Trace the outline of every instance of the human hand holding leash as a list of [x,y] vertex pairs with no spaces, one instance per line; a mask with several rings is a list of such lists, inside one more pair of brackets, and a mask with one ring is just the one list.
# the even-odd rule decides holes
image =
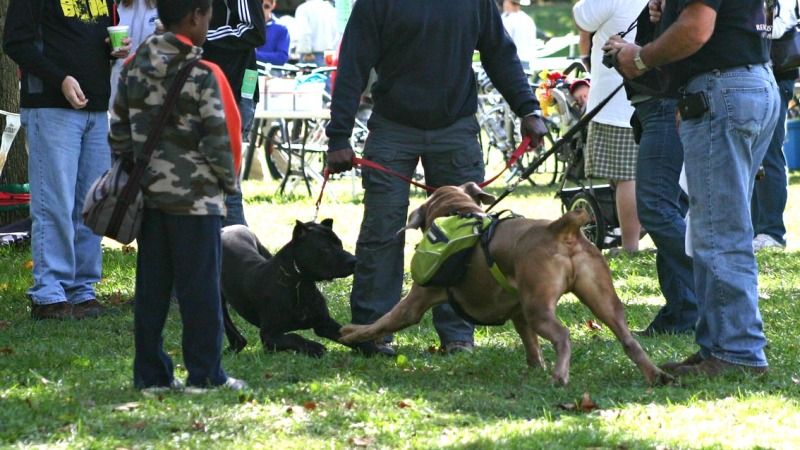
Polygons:
[[635,63],[634,60],[641,50],[638,45],[628,42],[618,35],[614,35],[609,38],[602,48],[605,53],[614,55],[615,62],[614,66],[626,79],[632,79],[642,75],[646,70],[639,69]]
[[520,126],[520,131],[522,136],[528,136],[531,140],[531,147],[536,147],[540,145],[544,136],[548,132],[546,127],[542,118],[534,115],[529,115],[524,117],[523,116]]
[[665,0],[650,0],[648,4],[648,8],[650,17],[650,21],[653,23],[658,23],[660,22],[664,4]]
[[331,174],[341,173],[350,170],[353,166],[353,159],[355,158],[355,154],[352,148],[344,148],[328,152],[327,157],[327,167]]

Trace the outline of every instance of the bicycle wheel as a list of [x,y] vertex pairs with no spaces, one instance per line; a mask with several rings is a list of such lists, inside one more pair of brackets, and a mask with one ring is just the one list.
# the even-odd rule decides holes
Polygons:
[[551,186],[555,184],[561,171],[563,171],[563,163],[558,160],[555,155],[551,155],[541,161],[541,156],[555,144],[553,136],[550,132],[543,137],[543,144],[535,149],[525,152],[516,163],[516,167],[512,174],[523,173],[527,170],[534,164],[539,164],[528,179],[531,184],[535,186]]
[[591,222],[581,227],[581,231],[587,239],[600,249],[604,248],[606,233],[606,222],[595,198],[586,192],[578,192],[570,201],[567,210],[570,211],[581,209],[586,210],[589,214],[591,218]]
[[284,138],[281,127],[277,125],[273,125],[268,131],[265,138],[265,143],[266,161],[271,177],[276,180],[280,180],[284,178],[288,165],[288,157],[285,153]]

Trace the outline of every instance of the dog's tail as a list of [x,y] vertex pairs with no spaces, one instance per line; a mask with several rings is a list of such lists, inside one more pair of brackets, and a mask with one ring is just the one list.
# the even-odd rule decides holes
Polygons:
[[591,222],[591,216],[585,209],[577,209],[568,212],[556,221],[554,221],[548,225],[548,230],[554,234],[558,238],[575,236],[579,232],[581,227]]

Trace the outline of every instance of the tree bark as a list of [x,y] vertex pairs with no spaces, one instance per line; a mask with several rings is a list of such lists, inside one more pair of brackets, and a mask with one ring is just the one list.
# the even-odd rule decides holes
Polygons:
[[[2,37],[9,0],[0,0],[0,109],[10,112],[19,112],[19,82],[17,66],[4,52],[2,48]],[[27,183],[28,164],[24,130],[20,130],[17,134],[0,177],[0,184],[6,184]],[[0,225],[4,225],[27,217],[29,213],[27,209],[11,211],[0,211]],[[5,127],[5,117],[0,115],[0,134]]]

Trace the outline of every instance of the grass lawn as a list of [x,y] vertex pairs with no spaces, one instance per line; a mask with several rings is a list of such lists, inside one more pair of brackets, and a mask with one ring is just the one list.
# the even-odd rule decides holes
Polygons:
[[[564,388],[552,385],[548,372],[526,370],[523,350],[512,325],[477,328],[475,353],[445,357],[430,351],[439,345],[428,314],[422,323],[396,335],[400,357],[361,359],[339,344],[327,343],[328,353],[319,360],[291,354],[267,354],[261,349],[256,329],[234,315],[251,344],[240,355],[224,355],[224,366],[231,375],[245,379],[252,388],[247,393],[213,392],[197,396],[175,393],[147,397],[132,388],[133,329],[131,299],[133,293],[135,252],[111,244],[105,249],[104,278],[97,288],[112,312],[98,319],[79,322],[35,322],[30,319],[25,292],[31,281],[29,250],[0,248],[0,448],[261,448],[276,449],[389,448],[448,449],[543,448],[673,449],[682,448],[800,448],[800,351],[797,320],[800,315],[800,176],[793,174],[787,218],[790,248],[785,252],[759,253],[761,308],[769,341],[770,373],[764,378],[734,377],[710,381],[687,379],[673,386],[649,388],[607,328],[596,330],[586,324],[593,316],[570,295],[560,301],[558,314],[573,336],[571,384]],[[310,220],[314,201],[306,197],[277,197],[275,183],[245,182],[247,219],[266,246],[275,251],[289,239],[295,219]],[[656,279],[654,254],[647,252],[609,261],[632,329],[644,328],[662,303]],[[326,195],[320,217],[334,217],[334,227],[350,250],[355,244],[362,208],[349,179],[336,181]],[[524,186],[501,205],[531,217],[556,218],[561,210],[552,189]],[[656,363],[686,356],[695,349],[691,336],[641,338],[642,345]],[[321,285],[335,317],[345,324],[349,317],[348,297],[351,278]],[[177,377],[186,377],[181,361],[181,326],[174,307],[165,330],[164,347],[178,362]],[[549,343],[543,342],[545,357],[551,364],[555,356]],[[406,249],[410,252],[420,233],[410,231]],[[416,193],[411,204],[418,205],[422,197]],[[581,401],[587,394],[593,403]]]

